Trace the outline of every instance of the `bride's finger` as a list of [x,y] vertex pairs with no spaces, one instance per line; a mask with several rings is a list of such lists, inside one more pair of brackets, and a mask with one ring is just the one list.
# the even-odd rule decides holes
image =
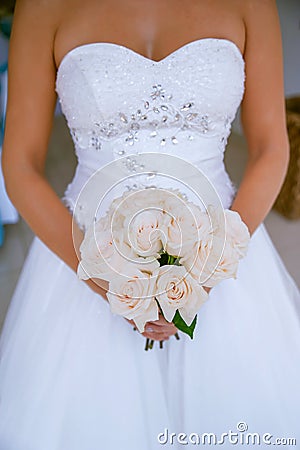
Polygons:
[[[147,322],[145,326],[145,332],[147,332],[151,333],[151,338],[154,333],[156,338],[159,336],[160,338],[164,332],[164,336],[169,336],[173,335],[178,331],[174,324],[166,321],[163,317],[162,320]],[[137,329],[135,323],[132,319],[128,319],[124,319],[134,328],[132,329]]]
[[177,329],[173,322],[168,322],[164,319],[160,320],[157,320],[153,322],[147,322],[146,326],[153,327],[165,328],[169,330],[173,330]]
[[172,324],[172,322],[168,322],[163,316],[159,316],[159,319],[154,321],[150,321],[146,323],[153,323],[159,325],[168,324]]
[[152,340],[167,340],[169,339],[169,335],[164,333],[146,332],[142,332],[144,333],[140,333],[146,338],[148,338]]
[[147,324],[145,327],[145,331],[148,332],[164,333],[170,335],[174,334],[177,330],[177,329],[178,328],[165,325],[161,325],[161,326],[154,324]]

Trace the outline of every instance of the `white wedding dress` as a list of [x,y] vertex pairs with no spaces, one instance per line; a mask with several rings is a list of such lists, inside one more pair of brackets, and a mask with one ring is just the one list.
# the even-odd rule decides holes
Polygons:
[[[172,336],[161,349],[156,341],[152,350],[144,351],[145,338],[121,317],[111,313],[108,303],[91,290],[74,272],[35,236],[9,308],[1,338],[0,387],[0,450],[152,450],[162,448],[183,448],[176,437],[170,439],[170,433],[187,433],[187,439],[193,440],[192,434],[214,433],[220,442],[222,433],[237,433],[239,441],[235,446],[224,438],[223,449],[243,448],[242,439],[249,433],[258,433],[261,440],[259,448],[270,448],[277,438],[296,438],[298,443],[288,448],[300,448],[300,292],[283,264],[262,223],[252,236],[247,256],[240,263],[237,279],[225,280],[212,289],[209,300],[201,307],[193,341],[180,331],[180,341]],[[58,68],[56,89],[74,141],[78,162],[76,173],[62,200],[72,210],[82,187],[96,170],[118,159],[126,157],[128,173],[133,175],[135,162],[131,155],[148,151],[180,157],[203,171],[214,186],[225,208],[229,208],[237,190],[224,168],[223,156],[233,120],[244,94],[245,62],[237,45],[228,39],[207,38],[189,42],[157,63],[123,46],[110,43],[96,43],[81,45],[68,52]],[[84,223],[89,207],[88,203],[80,205],[77,220]],[[270,433],[270,437],[263,442],[264,433]]]

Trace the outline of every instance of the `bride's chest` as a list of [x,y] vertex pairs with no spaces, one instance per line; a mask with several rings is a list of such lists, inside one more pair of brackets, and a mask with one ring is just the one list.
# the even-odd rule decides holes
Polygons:
[[205,117],[227,117],[229,121],[235,113],[244,93],[244,61],[240,52],[233,42],[220,39],[203,39],[189,43],[157,63],[125,47],[107,43],[98,43],[83,45],[72,50],[64,57],[58,69],[56,86],[63,112],[66,116],[70,127],[97,125],[104,127],[103,134],[109,137],[119,128],[131,126],[133,131],[148,124],[153,127],[177,125],[178,121],[195,122],[205,131],[207,125]]

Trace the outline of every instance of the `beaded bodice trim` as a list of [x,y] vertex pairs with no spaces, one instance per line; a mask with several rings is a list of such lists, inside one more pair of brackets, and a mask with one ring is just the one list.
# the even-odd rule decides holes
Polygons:
[[104,141],[122,140],[123,148],[118,148],[118,154],[122,155],[126,153],[126,147],[131,147],[138,143],[141,136],[150,138],[152,144],[163,146],[167,144],[176,145],[182,139],[193,140],[196,136],[207,137],[219,136],[221,143],[225,142],[244,91],[244,59],[236,44],[226,39],[207,38],[193,41],[178,49],[160,61],[153,61],[124,46],[110,43],[92,43],[79,46],[67,53],[61,62],[57,73],[56,88],[63,111],[67,119],[72,137],[76,147],[100,151]]

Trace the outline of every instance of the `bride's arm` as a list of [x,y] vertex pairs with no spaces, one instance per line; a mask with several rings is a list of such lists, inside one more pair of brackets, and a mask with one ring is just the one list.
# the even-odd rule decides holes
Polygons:
[[[59,0],[52,0],[48,2],[33,0],[19,0],[16,5],[9,50],[8,95],[7,112],[2,161],[6,188],[9,196],[15,206],[37,236],[72,269],[76,271],[78,263],[78,259],[74,248],[72,236],[72,216],[56,194],[46,179],[44,171],[49,139],[53,123],[53,118],[56,101],[55,84],[56,68],[53,56],[53,43],[58,20]],[[106,299],[105,291],[90,280],[86,283]],[[78,242],[82,239],[81,232],[77,227]],[[106,287],[107,283],[103,282],[102,286]]]
[[[23,217],[37,236],[73,270],[77,270],[78,260],[72,237],[72,216],[56,194],[46,179],[44,171],[49,139],[52,128],[56,97],[55,89],[56,67],[53,57],[53,43],[58,21],[57,12],[62,0],[43,1],[39,0],[18,0],[15,11],[9,53],[9,70],[7,116],[3,148],[3,169],[8,195]],[[167,339],[177,331],[175,326],[160,316],[160,320],[150,323],[154,330],[141,333],[148,338],[158,340]],[[84,281],[107,301],[106,292],[109,286],[105,280]],[[75,231],[77,236],[77,247],[83,236],[78,226]],[[125,319],[132,325],[133,321]]]
[[252,234],[270,210],[279,192],[286,173],[289,159],[289,146],[286,123],[281,33],[277,9],[275,0],[256,0],[243,3],[245,11],[244,18],[247,33],[245,54],[246,68],[245,94],[241,107],[241,119],[248,146],[248,160],[244,176],[235,199],[231,205],[231,209],[238,211]]

